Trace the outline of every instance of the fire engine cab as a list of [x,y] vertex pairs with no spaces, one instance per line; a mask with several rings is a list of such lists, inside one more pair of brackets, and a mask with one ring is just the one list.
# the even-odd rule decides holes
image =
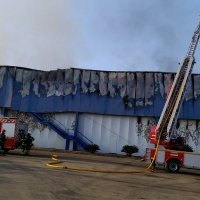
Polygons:
[[185,144],[185,139],[182,137],[177,137],[174,133],[175,128],[177,121],[187,88],[188,82],[190,81],[192,69],[195,62],[194,54],[199,40],[200,34],[200,17],[199,20],[198,25],[192,37],[189,48],[186,55],[180,63],[178,70],[174,79],[173,83],[170,88],[166,98],[167,99],[159,120],[157,126],[152,126],[150,134],[150,143],[156,145],[156,148],[147,148],[143,160],[147,162],[151,162],[154,166],[157,164],[167,166],[167,169],[171,172],[178,172],[181,167],[197,169],[200,169],[200,154],[191,152],[182,151]]
[[20,146],[21,144],[21,137],[25,134],[27,133],[28,129],[28,124],[22,121],[15,119],[17,118],[12,118],[2,117],[4,118],[0,118],[0,130],[2,131],[4,128],[6,131],[5,133],[6,137],[6,141],[4,145],[5,151],[5,152],[9,152],[7,151],[12,150]]

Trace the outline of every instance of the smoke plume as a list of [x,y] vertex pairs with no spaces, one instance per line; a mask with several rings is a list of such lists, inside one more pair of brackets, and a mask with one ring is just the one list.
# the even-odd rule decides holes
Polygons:
[[[0,22],[0,65],[11,65],[44,70],[53,70],[59,68],[68,68],[73,67],[102,70],[119,71],[167,71],[174,72],[178,69],[178,64],[185,55],[190,42],[191,37],[198,22],[198,9],[196,9],[200,4],[199,0],[193,0],[192,5],[189,1],[175,0],[170,0],[166,1],[160,0],[149,1],[145,0],[83,0],[61,0],[57,1],[53,0],[22,0],[18,1],[2,0],[0,2],[1,15]],[[196,59],[198,65],[198,55]]]

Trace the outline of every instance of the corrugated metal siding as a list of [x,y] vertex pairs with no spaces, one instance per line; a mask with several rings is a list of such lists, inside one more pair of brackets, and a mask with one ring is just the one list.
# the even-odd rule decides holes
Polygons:
[[[145,117],[141,119],[142,127],[138,132],[136,131],[137,117],[126,117],[114,116],[100,115],[88,114],[82,113],[84,114],[79,115],[79,131],[83,133],[87,137],[94,143],[99,145],[100,149],[100,152],[105,153],[112,153],[123,154],[121,151],[122,147],[127,144],[132,145],[136,145],[140,148],[140,152],[136,155],[143,155],[146,147],[152,146],[146,139],[144,136],[145,126],[147,124],[148,118]],[[116,149],[112,148],[111,147],[116,145]]]
[[[83,113],[79,117],[80,122],[79,126],[79,130],[86,136],[95,143],[98,144],[100,148],[100,152],[107,153],[112,153],[123,154],[121,151],[122,147],[127,144],[131,145],[135,145],[139,147],[139,153],[134,155],[144,156],[144,152],[147,147],[154,147],[154,145],[149,143],[149,129],[154,122],[155,124],[155,118],[142,117],[139,121],[137,117],[117,116],[96,115]],[[195,152],[200,152],[200,122],[196,120],[179,120],[176,132],[177,135],[186,137],[188,144],[192,146]],[[116,150],[117,151],[113,152],[113,148],[110,147],[116,144]]]
[[[155,122],[155,118],[143,117],[140,118],[136,117],[120,116],[102,115],[83,113],[79,115],[79,121],[78,130],[94,143],[100,146],[100,152],[105,153],[111,153],[124,154],[120,151],[125,144],[134,145],[138,146],[139,150],[138,156],[143,156],[144,152],[147,147],[153,147],[155,146],[149,143],[149,136],[150,128]],[[200,152],[200,121],[194,120],[179,120],[175,130],[175,134],[180,136],[184,136],[187,140],[188,144],[192,146],[195,152]],[[53,131],[46,128],[42,129],[36,128],[35,129],[32,134],[35,139],[34,143],[36,147],[51,148],[61,149],[65,149],[66,141]],[[75,113],[61,113],[59,114],[55,114],[55,118],[62,124],[67,128],[71,129],[71,126],[75,119]],[[78,150],[82,150],[79,146]]]

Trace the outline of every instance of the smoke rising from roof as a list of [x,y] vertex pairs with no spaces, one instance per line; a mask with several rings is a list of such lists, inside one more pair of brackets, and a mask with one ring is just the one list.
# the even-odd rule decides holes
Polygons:
[[[170,0],[166,1],[158,0],[151,1],[143,0],[83,0],[61,0],[57,1],[49,0],[36,0],[32,1],[22,0],[18,1],[2,0],[0,3],[1,12],[0,25],[0,65],[12,65],[36,69],[47,70],[51,70],[59,68],[70,68],[70,67],[102,70],[119,71],[167,71],[174,72],[178,69],[178,64],[185,55],[193,32],[198,22],[198,9],[196,9],[200,4],[199,0],[193,0],[192,4],[188,1],[176,0],[178,1]],[[199,50],[196,54],[197,66],[198,64]]]
[[61,68],[74,67],[76,62],[73,54],[80,53],[73,47],[73,42],[76,41],[80,46],[83,46],[78,34],[78,22],[73,14],[70,4],[66,1],[62,0],[58,1],[48,0],[42,0],[26,1],[28,0],[12,1],[6,0],[0,2],[1,13],[0,24],[1,28],[0,35],[1,39],[0,44],[0,64],[9,65],[15,65],[23,67],[47,70]]

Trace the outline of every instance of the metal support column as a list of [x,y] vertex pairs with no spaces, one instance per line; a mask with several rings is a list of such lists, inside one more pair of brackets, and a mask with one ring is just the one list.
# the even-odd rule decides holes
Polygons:
[[[76,112],[75,122],[74,131],[74,136],[78,135],[77,134],[78,126],[79,115],[79,112]],[[75,142],[73,145],[73,150],[76,151],[77,149],[77,145]]]
[[65,150],[69,150],[69,147],[70,141],[71,140],[67,139],[66,140]]

